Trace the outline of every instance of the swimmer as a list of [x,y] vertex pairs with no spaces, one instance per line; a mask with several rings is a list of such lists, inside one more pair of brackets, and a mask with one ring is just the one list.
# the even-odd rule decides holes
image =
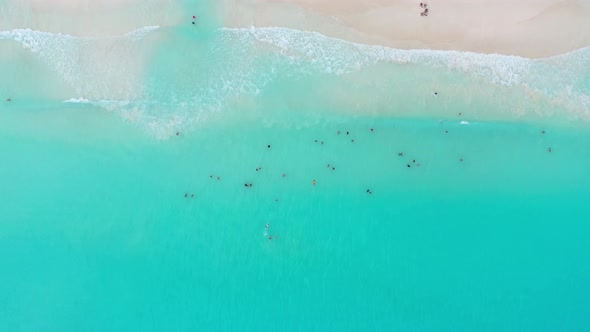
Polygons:
[[176,132],[176,136],[179,136],[179,132]]
[[194,198],[194,194],[195,193],[191,194],[191,198]]
[[438,91],[437,93],[435,90],[434,95],[438,95]]
[[265,227],[267,229],[268,229],[270,225],[269,224],[268,222]]
[[193,20],[192,24],[194,25],[195,23]]
[[269,240],[272,240],[272,236],[270,234],[268,237]]
[[332,170],[335,170],[335,167],[332,167]]
[[461,158],[460,157],[459,162],[463,162],[463,158]]
[[184,196],[186,199],[188,197],[188,193],[185,193]]
[[340,134],[340,130],[338,130],[337,133],[338,136]]
[[217,176],[217,180],[221,180],[220,176]]
[[211,180],[213,177],[213,175],[210,175]]
[[6,100],[7,102],[11,102],[11,98],[7,98]]
[[314,180],[316,179],[312,180],[312,185],[315,186],[316,184],[316,180]]
[[448,130],[445,130],[445,133],[448,134],[449,133]]
[[347,130],[346,135],[349,135],[349,132]]
[[552,148],[550,148],[552,147],[548,148],[548,152],[552,152]]
[[420,165],[420,163],[417,163],[416,166],[419,167]]
[[354,143],[354,139],[351,139],[351,142]]
[[319,141],[317,139],[313,141],[316,143]]
[[545,130],[542,130],[541,133],[542,134],[544,135],[546,133]]
[[275,202],[278,202],[278,198],[275,198]]
[[271,148],[271,147],[270,143],[268,146],[267,144],[267,148]]
[[331,167],[330,166],[330,164],[327,164],[327,168]]
[[285,178],[286,176],[286,174],[284,172],[282,175],[282,178]]
[[374,129],[372,128],[371,127],[370,132],[374,132]]
[[462,116],[462,113],[460,112],[459,111],[458,116]]
[[407,164],[407,167],[410,168],[412,166],[409,164]]
[[399,152],[398,155],[398,156],[402,156],[403,158],[404,154],[403,152]]
[[324,142],[323,141],[320,142],[323,146]]
[[417,161],[415,159],[411,162],[415,163]]

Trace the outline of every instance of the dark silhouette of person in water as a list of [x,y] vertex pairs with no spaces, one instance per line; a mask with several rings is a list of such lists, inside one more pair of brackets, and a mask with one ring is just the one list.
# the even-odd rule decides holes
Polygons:
[[550,148],[552,147],[548,148],[548,152],[552,152],[552,148]]
[[188,193],[185,193],[184,196],[186,199],[188,197]]
[[7,102],[11,102],[11,98],[7,98],[6,100]]
[[271,148],[271,147],[270,143],[268,146],[267,144],[267,148]]
[[399,152],[398,155],[398,156],[402,156],[403,158],[404,154],[403,152]]

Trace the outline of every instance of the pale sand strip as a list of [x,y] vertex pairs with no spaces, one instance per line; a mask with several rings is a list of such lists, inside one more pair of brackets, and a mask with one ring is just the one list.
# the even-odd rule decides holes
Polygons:
[[429,49],[470,51],[484,53],[496,53],[537,58],[561,54],[590,45],[590,0],[428,0],[429,17],[420,16],[421,9],[419,0],[222,0],[224,5],[224,24],[231,27],[266,26],[278,26],[317,31],[330,36],[357,42],[409,49],[424,48]]
[[180,24],[187,21],[188,17],[177,0],[0,0],[0,31],[18,28],[26,28],[47,32],[68,34],[81,37],[103,37],[121,35],[145,26],[171,26]]

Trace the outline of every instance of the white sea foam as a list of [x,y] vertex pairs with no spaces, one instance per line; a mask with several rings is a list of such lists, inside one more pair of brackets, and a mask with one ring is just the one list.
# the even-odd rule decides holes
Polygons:
[[[74,103],[89,103],[120,114],[126,120],[144,125],[157,137],[164,138],[172,135],[179,129],[206,121],[213,114],[221,111],[235,98],[261,96],[268,84],[280,76],[307,78],[320,74],[339,76],[360,72],[374,65],[408,66],[413,65],[425,66],[434,73],[457,72],[480,80],[491,86],[520,88],[524,96],[570,110],[578,118],[590,120],[590,83],[584,88],[584,81],[590,73],[590,48],[547,59],[534,60],[521,57],[452,51],[418,50],[402,50],[385,47],[359,44],[325,36],[319,33],[282,28],[220,28],[216,41],[207,52],[207,60],[213,63],[197,72],[196,66],[186,66],[192,58],[186,58],[187,63],[172,63],[169,72],[157,77],[146,76],[130,69],[137,65],[138,57],[144,49],[140,48],[141,40],[160,27],[146,26],[121,36],[106,38],[89,38],[22,29],[0,31],[0,38],[13,40],[37,55],[63,77],[83,98],[72,98],[63,102]],[[516,107],[511,112],[533,112],[525,105]],[[177,79],[175,72],[194,79],[187,81]],[[490,101],[496,96],[490,91]],[[440,102],[446,102],[444,93]]]
[[142,28],[138,29],[135,30],[124,35],[124,37],[128,38],[132,40],[140,40],[148,35],[154,31],[160,28],[161,27],[156,25],[154,26],[146,26]]
[[[539,96],[552,105],[566,109],[577,118],[590,120],[590,46],[569,53],[545,59],[530,59],[522,57],[493,54],[482,54],[470,52],[427,50],[406,50],[390,48],[384,46],[359,44],[325,36],[317,32],[303,31],[280,27],[249,28],[223,28],[222,30],[248,46],[266,48],[282,56],[286,62],[294,66],[300,65],[308,71],[337,75],[344,75],[356,72],[377,64],[414,65],[426,65],[436,72],[443,70],[456,71],[498,86],[523,89],[523,93]],[[520,112],[526,111],[521,107]]]
[[465,121],[461,121],[460,124],[465,125],[469,125],[469,122]]
[[87,99],[83,98],[71,98],[67,100],[62,101],[65,103],[89,103],[91,102]]

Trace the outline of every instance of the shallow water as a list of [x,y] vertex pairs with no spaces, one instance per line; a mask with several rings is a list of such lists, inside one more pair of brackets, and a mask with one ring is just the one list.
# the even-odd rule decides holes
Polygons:
[[24,31],[0,41],[4,51],[0,67],[13,76],[0,79],[0,85],[14,100],[0,105],[0,215],[0,325],[7,331],[201,330],[214,331],[271,329],[275,330],[544,331],[583,331],[588,329],[590,261],[587,199],[590,195],[588,106],[587,49],[547,60],[443,52],[403,51],[357,45],[291,30],[221,30],[212,23],[196,31],[190,27],[149,28],[131,36],[93,41]]

